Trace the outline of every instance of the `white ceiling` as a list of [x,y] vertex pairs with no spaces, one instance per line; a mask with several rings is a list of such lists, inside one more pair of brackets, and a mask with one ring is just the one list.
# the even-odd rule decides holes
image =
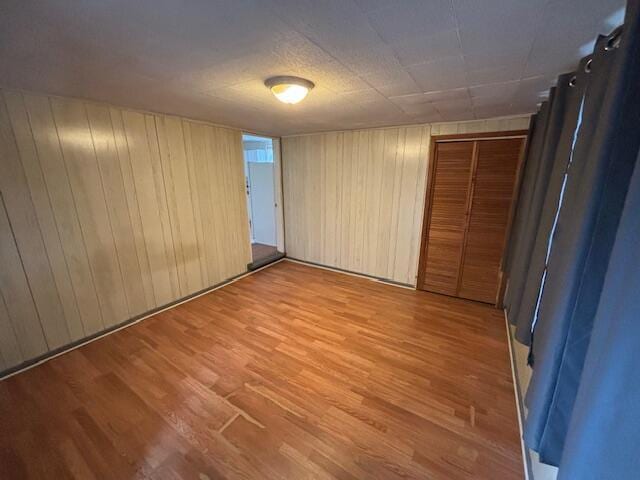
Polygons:
[[[3,0],[0,5],[0,86],[92,99],[140,109],[177,114],[273,135],[376,126],[495,117],[531,112],[557,75],[573,68],[598,33],[606,33],[622,21],[623,0],[157,0]],[[298,75],[312,80],[317,86],[302,103],[292,106],[279,103],[262,83],[271,75]]]

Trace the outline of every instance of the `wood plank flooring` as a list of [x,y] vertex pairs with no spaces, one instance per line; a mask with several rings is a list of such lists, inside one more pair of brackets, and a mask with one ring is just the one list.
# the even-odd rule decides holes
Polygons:
[[398,479],[519,479],[523,478],[514,398],[503,319],[499,311],[482,304],[400,288],[290,262],[281,262],[256,274],[0,382],[0,478],[95,479]]

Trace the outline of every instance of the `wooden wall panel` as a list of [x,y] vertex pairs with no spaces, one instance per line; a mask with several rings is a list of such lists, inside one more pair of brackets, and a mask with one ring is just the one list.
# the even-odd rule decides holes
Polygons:
[[0,90],[0,292],[0,370],[7,369],[227,279],[244,272],[251,259],[244,186],[241,132],[175,117],[137,112],[89,102]]
[[32,133],[37,149],[38,157],[63,251],[82,325],[82,336],[89,335],[104,328],[97,295],[82,231],[71,190],[50,103],[47,97],[29,95],[24,97]]
[[66,321],[68,337],[62,337],[62,343],[76,340],[84,336],[84,329],[74,294],[70,275],[63,247],[56,223],[38,153],[38,146],[33,136],[25,105],[21,95],[13,93],[6,95],[6,101],[22,164],[35,210],[36,215],[58,293],[64,313],[63,317]]
[[[29,293],[35,309],[35,317],[29,314],[29,318],[44,318],[46,323],[40,326],[41,333],[45,335],[45,345],[59,346],[69,341],[69,334],[63,315],[59,295],[49,287],[54,281],[49,262],[45,252],[44,243],[33,203],[15,139],[5,101],[0,106],[0,179],[0,190],[3,196],[6,213],[6,226],[17,245],[20,247],[19,258],[24,274],[30,278]],[[12,295],[6,295],[8,309],[11,314]],[[3,242],[3,247],[9,248],[10,241]],[[10,237],[5,230],[3,236]],[[31,326],[25,331],[32,331]]]
[[128,313],[121,271],[117,259],[117,254],[93,142],[92,133],[89,127],[84,103],[66,99],[54,98],[51,103],[59,139],[78,218],[80,223],[103,320],[103,326],[107,327],[121,322],[128,318]]
[[287,254],[294,258],[366,274],[415,286],[417,271],[429,149],[431,135],[501,131],[528,129],[529,116],[456,123],[333,132],[282,138],[285,226]]

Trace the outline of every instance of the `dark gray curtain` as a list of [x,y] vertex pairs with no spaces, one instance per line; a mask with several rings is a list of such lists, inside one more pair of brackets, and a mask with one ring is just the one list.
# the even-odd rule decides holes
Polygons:
[[531,340],[531,331],[541,283],[547,260],[548,246],[557,212],[564,180],[572,155],[573,146],[584,94],[589,78],[589,68],[591,56],[582,59],[576,72],[570,76],[561,76],[557,82],[566,81],[569,86],[567,93],[565,109],[561,122],[562,126],[554,158],[551,164],[551,171],[547,180],[544,197],[527,269],[524,274],[520,300],[509,312],[513,322],[517,326],[516,337],[522,343],[529,344]]
[[530,120],[527,142],[523,160],[522,173],[519,180],[518,195],[514,202],[514,216],[510,236],[503,255],[502,266],[502,270],[509,278],[510,272],[510,268],[515,247],[522,232],[523,222],[523,218],[516,213],[522,209],[525,200],[525,188],[530,189],[530,187],[526,184],[530,183],[528,173],[530,169],[534,167],[539,157],[536,153],[536,159],[532,153],[532,144],[538,134],[543,139],[545,126],[542,121],[540,114],[533,114]]
[[[525,440],[530,447],[538,451],[543,462],[557,465],[562,457],[567,429],[577,420],[572,418],[574,403],[580,383],[593,375],[589,370],[581,377],[586,352],[606,339],[591,334],[594,317],[600,300],[605,274],[632,172],[637,159],[640,136],[640,97],[637,92],[640,82],[638,27],[638,0],[629,2],[620,48],[614,48],[619,35],[599,39],[594,53],[589,83],[584,102],[582,123],[575,147],[553,241],[535,327],[532,348],[534,369],[526,400],[529,410],[525,428]],[[564,478],[633,478],[628,476],[614,476],[610,474],[597,476],[573,476]],[[614,435],[605,440],[614,443],[619,439]],[[571,463],[594,461],[584,457]],[[593,410],[590,415],[601,415],[604,411]],[[615,401],[614,396],[608,396],[611,407]],[[602,456],[597,456],[603,463],[607,463]],[[607,384],[605,378],[597,380]],[[616,275],[609,269],[608,275]]]
[[[514,220],[513,232],[509,241],[509,258],[505,270],[508,280],[507,289],[504,300],[505,309],[509,312],[512,301],[513,294],[519,281],[515,278],[525,273],[521,269],[517,270],[514,266],[514,259],[520,256],[524,246],[525,239],[523,238],[536,180],[540,166],[549,119],[551,104],[555,95],[555,88],[551,88],[548,101],[543,102],[536,116],[533,133],[529,138],[528,153],[524,169]],[[511,317],[507,315],[510,321]]]
[[541,153],[528,204],[523,212],[523,226],[519,242],[515,251],[508,286],[509,297],[507,307],[507,315],[511,322],[517,326],[516,338],[527,345],[531,326],[530,318],[521,323],[518,322],[522,319],[518,315],[521,300],[536,236],[549,181],[553,169],[556,151],[561,135],[570,87],[569,82],[573,74],[566,74],[559,77],[557,86],[552,90],[550,100],[550,110]]
[[556,95],[556,88],[554,87],[550,89],[548,101],[542,104],[538,113],[536,129],[532,138],[529,154],[525,168],[523,181],[519,198],[515,220],[516,236],[511,256],[508,273],[508,283],[504,301],[508,317],[513,325],[510,313],[515,298],[519,298],[518,291],[523,281],[526,270],[523,266],[522,258],[529,247],[527,233],[529,229],[529,219],[533,201],[535,188],[541,167],[552,109]]

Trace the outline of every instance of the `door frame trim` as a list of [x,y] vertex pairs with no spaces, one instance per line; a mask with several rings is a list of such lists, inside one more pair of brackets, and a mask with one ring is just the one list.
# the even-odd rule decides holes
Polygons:
[[[476,133],[472,133],[437,135],[432,135],[430,140],[424,206],[420,243],[419,257],[418,261],[416,287],[417,290],[423,290],[422,286],[424,279],[428,245],[426,238],[430,225],[434,178],[436,158],[436,148],[438,143],[442,143],[450,141],[471,141],[495,139],[522,138],[527,138],[529,130],[510,130],[508,131],[499,131]],[[516,176],[515,190],[513,199],[517,198],[519,186],[519,176],[523,162],[523,154],[521,153],[518,165]],[[503,284],[504,280],[504,276],[500,271],[499,286],[499,295],[504,292]],[[508,242],[511,232],[511,222],[508,222],[505,241]],[[513,214],[514,206],[512,202],[510,217],[510,221]],[[501,304],[501,298],[497,298],[496,305]]]

